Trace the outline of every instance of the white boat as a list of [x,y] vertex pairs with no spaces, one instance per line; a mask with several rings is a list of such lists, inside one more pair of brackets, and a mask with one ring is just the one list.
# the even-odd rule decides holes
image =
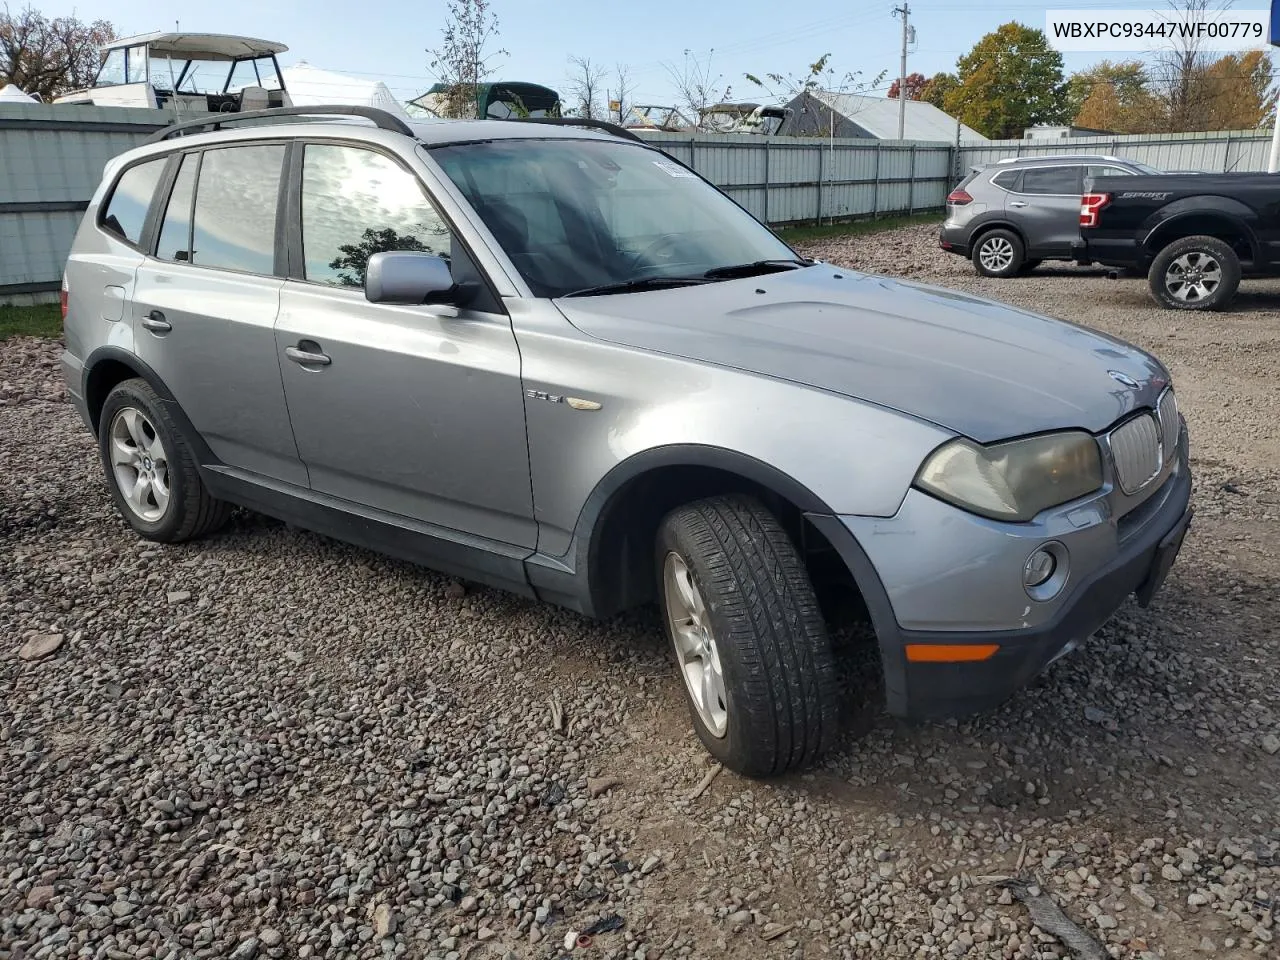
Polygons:
[[58,97],[54,102],[145,108],[169,108],[178,114],[243,111],[293,106],[276,56],[289,48],[281,43],[224,34],[155,32],[114,41],[103,47],[104,61],[93,86]]

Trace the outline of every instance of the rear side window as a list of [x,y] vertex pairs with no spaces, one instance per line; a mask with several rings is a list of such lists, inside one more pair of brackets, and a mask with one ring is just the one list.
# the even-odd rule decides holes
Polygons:
[[999,173],[993,177],[991,182],[1006,190],[1017,192],[1019,185],[1019,181],[1022,171],[1018,170],[1007,170]]
[[166,260],[186,261],[190,259],[191,239],[191,215],[195,189],[196,170],[199,162],[199,154],[187,154],[183,159],[172,189],[161,228],[156,254],[158,258]]
[[390,158],[371,150],[338,145],[310,144],[305,147],[302,169],[301,204],[305,277],[308,281],[343,287],[363,288],[369,258],[375,253],[390,251],[422,251],[446,257],[450,254],[450,230],[429,200],[417,178]]
[[135,245],[139,244],[150,204],[163,171],[167,158],[163,157],[133,166],[126,170],[117,183],[102,213],[100,225],[123,240]]
[[1027,194],[1050,195],[1078,195],[1081,191],[1081,166],[1055,166],[1023,170],[1021,192]]
[[275,273],[276,219],[285,148],[281,143],[211,149],[204,152],[199,172],[195,198],[191,262],[199,265],[266,275]]

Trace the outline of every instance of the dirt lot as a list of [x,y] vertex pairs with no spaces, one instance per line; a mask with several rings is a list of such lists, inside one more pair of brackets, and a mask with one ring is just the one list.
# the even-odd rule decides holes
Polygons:
[[[564,957],[566,934],[614,914],[624,922],[573,957],[1068,957],[996,880],[1014,874],[1035,882],[1116,957],[1274,956],[1280,880],[1280,431],[1280,283],[1249,283],[1233,314],[1191,317],[1155,310],[1142,282],[1047,266],[1023,280],[979,281],[966,263],[937,251],[930,227],[814,244],[808,252],[849,266],[956,286],[1097,327],[1155,350],[1172,369],[1192,435],[1197,520],[1178,566],[1151,611],[1127,608],[1089,644],[1003,708],[966,723],[911,726],[886,718],[877,699],[874,655],[855,645],[845,657],[849,705],[847,744],[820,770],[764,784],[723,773],[693,798],[709,767],[692,731],[652,614],[601,624],[450,580],[242,513],[225,533],[195,547],[163,548],[138,541],[111,508],[91,441],[59,394],[55,346],[27,339],[0,347],[0,957]],[[62,640],[52,655],[26,661],[18,648],[54,634]]]

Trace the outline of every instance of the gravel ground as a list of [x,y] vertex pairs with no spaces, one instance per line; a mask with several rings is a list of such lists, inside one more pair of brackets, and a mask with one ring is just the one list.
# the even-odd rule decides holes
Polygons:
[[[1279,283],[1249,283],[1233,314],[1189,317],[1155,310],[1141,282],[1049,265],[1018,281],[980,281],[965,262],[940,252],[928,227],[811,245],[808,252],[848,266],[960,287],[1098,327],[1154,349],[1171,366],[1192,431],[1197,520],[1180,561],[1151,611],[1126,607],[1094,640],[1004,707],[967,722],[909,726],[886,717],[877,699],[874,653],[854,644],[844,657],[849,707],[847,743],[824,767],[774,783],[756,783],[713,772],[695,739],[651,612],[602,625],[493,591],[476,589],[242,512],[225,532],[198,546],[161,548],[134,538],[111,507],[92,444],[60,392],[56,344],[17,339],[0,350],[0,957],[468,957],[1068,957],[1067,948],[1034,924],[1021,897],[1048,896],[1115,957],[1273,956],[1280,888],[1280,647],[1276,626],[1280,531]],[[565,935],[611,920],[586,949],[565,950]],[[1000,886],[1013,875],[1034,886]]]

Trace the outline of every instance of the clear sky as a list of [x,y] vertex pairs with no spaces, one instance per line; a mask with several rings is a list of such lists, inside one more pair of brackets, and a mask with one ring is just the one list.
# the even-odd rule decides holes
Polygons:
[[[898,72],[902,24],[890,12],[901,0],[807,0],[803,4],[767,0],[646,0],[624,4],[585,0],[491,0],[501,28],[500,44],[511,56],[497,59],[496,79],[527,80],[565,90],[570,55],[631,68],[636,102],[666,104],[675,101],[665,64],[681,65],[686,49],[704,62],[710,53],[713,71],[732,87],[734,99],[759,99],[761,92],[742,77],[745,72],[800,74],[821,54],[829,52],[837,73],[860,71],[867,80],[887,70],[881,94]],[[216,3],[168,5],[147,0],[31,0],[45,14],[108,19],[122,35],[173,28],[176,15],[183,30],[240,34],[284,42],[291,49],[280,58],[284,66],[303,59],[316,67],[383,80],[402,101],[418,95],[433,82],[426,49],[438,44],[446,7],[444,0],[381,0],[372,4],[347,0],[220,0]],[[1013,19],[1043,30],[1046,9],[1166,9],[1162,0],[916,0],[910,4],[918,38],[908,59],[908,71],[930,74],[947,69],[984,34]],[[1068,73],[1103,58],[1122,59],[1124,54],[1066,54]],[[1237,0],[1235,8],[1266,8],[1264,0]]]

